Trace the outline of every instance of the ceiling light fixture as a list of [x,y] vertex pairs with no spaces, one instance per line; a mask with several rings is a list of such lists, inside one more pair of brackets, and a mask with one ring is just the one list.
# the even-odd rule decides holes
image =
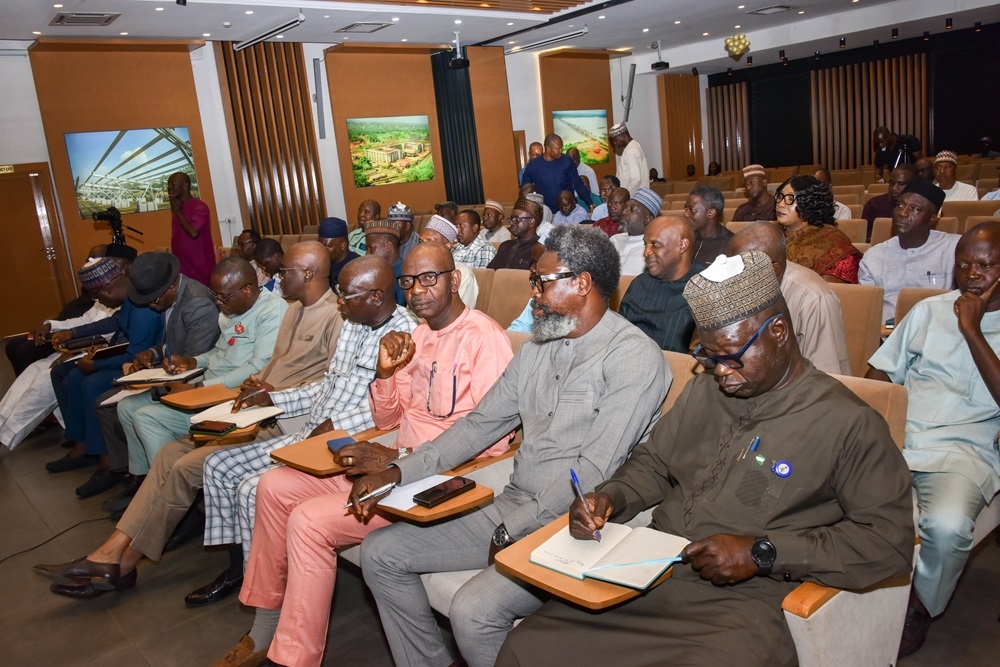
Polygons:
[[236,43],[233,47],[234,51],[240,51],[279,35],[284,36],[281,34],[298,26],[305,21],[305,15],[300,11],[295,18],[258,35],[243,41]]
[[873,46],[876,48],[878,48],[880,44],[879,39],[878,41],[877,39],[873,41]]
[[457,19],[453,22],[457,25],[458,25],[462,23],[462,21],[461,19]]
[[783,49],[779,51],[779,59],[784,59],[785,57],[785,50]]
[[605,17],[604,15],[600,15],[599,17],[598,15],[598,19],[602,20],[606,18]]
[[977,21],[978,22],[975,22],[974,32],[981,32],[982,29],[981,22]]
[[709,33],[704,31],[703,36],[709,36]]
[[924,31],[923,34],[923,40],[925,41],[929,41],[930,37],[930,32],[928,31]]
[[953,22],[952,18],[946,18],[945,24],[945,28],[948,29],[952,29],[953,27]]
[[677,20],[673,22],[675,25],[679,25],[681,24],[681,20]]
[[891,32],[891,38],[893,39],[897,39],[899,35],[899,31],[898,28],[893,28]]
[[748,56],[747,58],[746,65],[748,66],[752,66],[753,62],[753,60],[752,56]]
[[845,48],[846,46],[846,38],[842,37],[841,37],[839,41],[839,48]]
[[185,8],[187,4],[187,0],[176,0],[176,4],[180,6],[185,6]]
[[126,32],[120,32],[120,35],[122,36],[126,36],[130,33]]
[[733,70],[730,66],[730,68],[727,68],[727,74],[728,76],[732,76],[733,74]]
[[155,10],[159,12],[164,11],[164,8],[162,7],[156,7]]
[[573,39],[577,37],[583,36],[589,33],[589,28],[585,25],[583,28],[567,33],[538,41],[521,46],[516,46],[504,52],[507,55],[540,48],[544,48],[561,42]]
[[814,52],[814,59],[818,61],[820,60],[820,58],[821,52],[817,50],[817,51]]
[[33,31],[32,34],[35,35],[40,35],[43,34],[39,31]]
[[209,33],[203,33],[202,36],[205,37],[209,37],[212,35]]
[[507,26],[513,26],[514,24],[513,22],[509,22],[508,21]]
[[649,32],[649,28],[645,28],[641,31],[644,33],[648,33]]

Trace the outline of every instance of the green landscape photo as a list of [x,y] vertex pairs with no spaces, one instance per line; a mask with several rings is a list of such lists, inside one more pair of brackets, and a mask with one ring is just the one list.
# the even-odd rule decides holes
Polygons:
[[346,119],[355,187],[365,187],[412,182],[428,181],[435,178],[428,117],[424,115]]

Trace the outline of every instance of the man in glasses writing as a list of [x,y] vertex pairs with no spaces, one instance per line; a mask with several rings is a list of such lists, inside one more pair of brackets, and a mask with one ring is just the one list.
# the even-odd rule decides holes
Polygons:
[[[607,307],[620,278],[619,259],[610,241],[601,231],[568,224],[554,229],[531,277],[534,323],[532,340],[524,344],[499,379],[473,411],[407,457],[392,462],[384,471],[360,478],[349,496],[356,510],[369,517],[375,505],[358,499],[388,482],[409,483],[450,468],[483,452],[520,423],[524,429],[523,442],[515,455],[512,479],[490,505],[434,526],[418,526],[399,522],[370,534],[362,544],[361,560],[366,581],[374,595],[396,664],[447,664],[452,661],[427,601],[418,573],[485,568],[458,591],[449,614],[461,654],[471,667],[492,665],[503,639],[516,618],[528,614],[543,603],[538,593],[507,578],[490,566],[491,554],[567,512],[573,496],[569,469],[574,468],[588,491],[618,467],[657,418],[671,375],[660,350],[645,334]],[[442,415],[441,406],[432,395],[431,409]]]
[[782,600],[801,580],[856,590],[909,572],[914,542],[908,474],[884,420],[841,383],[817,370],[801,356],[769,256],[758,251],[722,258],[689,281],[684,293],[695,319],[701,342],[692,355],[708,370],[690,379],[672,409],[659,421],[651,436],[608,481],[572,504],[569,529],[575,538],[588,541],[609,519],[622,524],[654,505],[651,527],[691,539],[668,581],[628,602],[595,615],[555,599],[524,620],[508,637],[495,664],[504,667],[532,664],[594,664],[593,647],[616,658],[616,664],[694,664],[797,665],[796,650],[781,611]]

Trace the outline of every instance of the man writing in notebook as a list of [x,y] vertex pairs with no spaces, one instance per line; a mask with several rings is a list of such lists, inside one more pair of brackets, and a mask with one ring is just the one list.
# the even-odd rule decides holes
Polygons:
[[364,577],[376,600],[396,665],[448,665],[452,660],[435,621],[420,580],[420,573],[485,568],[458,591],[451,608],[452,627],[462,655],[471,667],[491,666],[502,641],[516,618],[528,614],[543,603],[538,594],[497,572],[490,564],[490,550],[523,537],[567,511],[573,496],[568,469],[575,468],[586,491],[616,470],[657,418],[671,375],[660,350],[645,334],[608,308],[608,301],[618,284],[620,269],[617,255],[609,239],[601,231],[572,225],[555,227],[531,276],[534,318],[533,339],[522,346],[501,377],[472,412],[409,456],[392,462],[385,471],[360,478],[350,493],[355,510],[370,516],[376,501],[360,502],[361,497],[389,482],[408,483],[439,473],[476,456],[521,423],[525,429],[511,481],[490,505],[448,521],[426,526],[398,522],[369,534],[361,546]]
[[[240,655],[266,655],[279,665],[320,665],[324,654],[337,567],[337,549],[359,543],[368,533],[391,522],[379,515],[366,520],[344,510],[354,475],[384,470],[388,463],[403,458],[420,445],[436,437],[476,406],[504,371],[512,356],[509,339],[497,323],[484,313],[467,308],[459,297],[459,277],[449,248],[437,243],[420,243],[404,261],[403,274],[397,280],[407,293],[410,309],[424,320],[412,333],[390,332],[381,339],[375,378],[368,395],[375,425],[381,429],[400,428],[392,448],[366,442],[345,446],[336,454],[337,462],[351,467],[347,474],[319,478],[287,466],[268,471],[260,479],[254,506],[241,510],[241,514],[255,514],[245,582],[239,599],[257,610],[252,630],[217,666],[241,664]],[[503,434],[485,456],[493,456],[507,451],[510,434]]]
[[691,539],[670,579],[638,598],[595,615],[555,599],[530,616],[509,634],[496,662],[497,666],[552,664],[595,665],[614,655],[616,665],[795,665],[798,657],[780,607],[784,596],[803,580],[855,590],[910,571],[914,542],[909,476],[884,420],[841,383],[817,370],[801,356],[770,259],[758,251],[721,259],[689,281],[684,293],[695,319],[702,344],[692,353],[708,370],[689,381],[673,407],[622,467],[570,509],[572,535],[586,541],[610,519],[621,524],[654,505],[650,527]]

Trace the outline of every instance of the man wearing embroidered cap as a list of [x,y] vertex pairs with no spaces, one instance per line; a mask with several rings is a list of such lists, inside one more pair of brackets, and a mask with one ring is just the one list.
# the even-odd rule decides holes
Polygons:
[[[400,222],[392,219],[375,219],[368,221],[364,224],[365,237],[367,246],[367,254],[381,257],[391,265],[396,276],[401,275],[403,261],[400,255]],[[402,306],[406,306],[405,293],[396,285],[394,296],[396,303]]]
[[972,185],[956,180],[958,161],[956,152],[946,150],[938,153],[935,158],[934,165],[934,171],[936,179],[936,184],[945,194],[945,201],[975,201],[979,199],[977,188]]
[[318,241],[326,247],[330,257],[330,268],[329,281],[331,290],[336,288],[340,272],[348,262],[360,256],[349,248],[347,224],[342,218],[330,217],[322,220],[319,226],[318,235]]
[[[451,252],[458,239],[458,229],[453,223],[442,216],[436,214],[430,218],[419,238],[420,243],[435,243],[443,246]],[[455,271],[460,275],[459,298],[468,308],[475,308],[478,298],[478,284],[472,267],[455,259]]]
[[501,244],[493,260],[489,263],[487,268],[496,269],[504,268],[529,269],[545,250],[539,241],[537,229],[542,219],[542,205],[525,198],[521,198],[514,204],[511,216],[509,220],[511,234],[513,238]]
[[759,251],[723,258],[690,280],[684,291],[702,342],[693,354],[708,370],[689,380],[675,404],[614,475],[570,507],[570,534],[587,541],[609,520],[622,524],[654,505],[650,527],[691,539],[669,580],[633,600],[596,614],[557,600],[548,602],[509,634],[495,664],[499,667],[535,664],[593,664],[593,646],[600,646],[602,655],[616,655],[616,665],[695,664],[794,665],[799,661],[781,609],[782,599],[803,580],[856,590],[909,572],[914,540],[908,473],[884,420],[837,380],[815,369],[800,354],[770,258]]
[[482,218],[482,228],[479,236],[492,243],[494,242],[499,243],[512,239],[511,234],[503,224],[504,208],[499,202],[491,199],[487,199],[483,209]]
[[746,197],[748,201],[737,208],[732,217],[732,221],[753,222],[759,220],[765,220],[772,221],[776,220],[775,202],[768,189],[768,183],[763,166],[759,164],[753,164],[744,167],[743,171]]
[[413,223],[414,216],[409,207],[401,202],[397,203],[389,207],[387,218],[399,224],[399,246],[400,258],[405,260],[408,253],[418,244],[419,240],[416,234],[414,234]]
[[633,194],[640,188],[649,188],[649,170],[645,154],[639,142],[633,139],[625,123],[614,124],[609,130],[609,139],[618,157],[617,162],[616,174],[621,186]]
[[646,266],[643,254],[644,247],[643,236],[647,225],[658,215],[663,201],[653,190],[644,187],[637,190],[625,204],[621,217],[622,232],[611,237],[612,243],[620,255],[622,275],[640,275]]

